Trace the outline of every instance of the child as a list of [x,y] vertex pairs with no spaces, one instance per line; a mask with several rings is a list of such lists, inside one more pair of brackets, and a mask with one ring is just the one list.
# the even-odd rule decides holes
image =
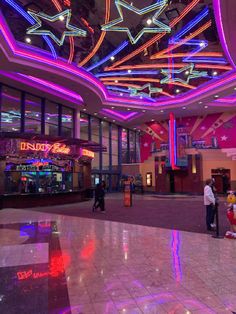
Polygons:
[[230,231],[227,231],[225,235],[226,238],[235,239],[236,239],[236,204],[234,204],[230,203],[227,209],[227,217],[229,221],[230,225]]

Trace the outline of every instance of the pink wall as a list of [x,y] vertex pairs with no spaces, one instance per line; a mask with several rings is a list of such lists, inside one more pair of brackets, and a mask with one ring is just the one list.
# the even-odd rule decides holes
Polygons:
[[[218,148],[236,148],[236,112],[232,113],[218,113],[204,116],[186,117],[177,119],[177,128],[181,127],[185,129],[188,134],[190,134],[192,141],[197,140],[204,140],[206,146],[212,146],[212,137],[216,138],[218,144]],[[159,122],[153,122],[145,124],[145,133],[141,140],[141,162],[145,161],[151,154],[150,152],[153,144],[155,143],[156,147],[160,149],[160,144],[164,143],[168,143],[168,121],[161,121]]]

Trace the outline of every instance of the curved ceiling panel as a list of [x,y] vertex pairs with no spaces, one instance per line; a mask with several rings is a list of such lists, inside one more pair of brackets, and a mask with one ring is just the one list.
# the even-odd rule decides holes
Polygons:
[[[34,1],[24,0],[2,0],[0,3],[4,17],[13,35],[14,41],[8,31],[3,19],[1,19],[2,36],[1,47],[8,62],[4,65],[9,70],[45,79],[80,94],[86,104],[93,104],[94,110],[113,115],[111,106],[137,108],[137,115],[131,115],[133,119],[138,118],[145,109],[150,111],[162,108],[172,108],[182,106],[183,102],[188,105],[221,90],[225,84],[231,84],[235,77],[230,60],[230,54],[225,49],[225,44],[221,47],[217,31],[216,22],[218,27],[221,41],[223,32],[219,26],[221,10],[217,10],[219,0],[136,0],[132,1],[118,0],[83,0],[79,1],[71,0]],[[215,7],[216,21],[214,17],[213,2]],[[4,45],[3,40],[8,41]],[[127,119],[129,115],[123,115]]]

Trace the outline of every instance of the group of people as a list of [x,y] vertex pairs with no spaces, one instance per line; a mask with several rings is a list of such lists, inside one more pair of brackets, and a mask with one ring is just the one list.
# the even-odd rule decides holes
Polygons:
[[92,210],[93,210],[93,213],[96,209],[100,208],[100,211],[103,213],[105,213],[105,194],[106,185],[105,181],[101,181],[103,182],[96,184],[95,193],[95,198]]

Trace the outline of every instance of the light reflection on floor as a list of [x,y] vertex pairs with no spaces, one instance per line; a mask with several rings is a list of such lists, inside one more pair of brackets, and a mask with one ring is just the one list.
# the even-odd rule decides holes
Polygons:
[[[112,222],[82,218],[62,216],[37,212],[8,209],[0,211],[0,218],[1,224],[14,223],[39,222],[38,227],[42,233],[50,228],[50,221],[55,221],[56,229],[51,231],[59,238],[61,253],[48,262],[48,271],[34,271],[29,267],[22,270],[22,262],[18,268],[15,276],[26,284],[31,285],[32,280],[53,276],[64,268],[65,276],[65,283],[60,283],[67,286],[70,304],[67,308],[61,309],[59,313],[107,314],[124,313],[137,313],[154,314],[158,313],[181,314],[231,313],[236,310],[236,241],[213,239],[208,235]],[[32,227],[25,226],[19,230],[15,240],[11,237],[13,251],[16,243],[20,245],[19,236],[27,237],[34,231]],[[0,291],[0,308],[4,298]],[[11,243],[7,243],[10,251]],[[0,249],[4,246],[0,243]]]

